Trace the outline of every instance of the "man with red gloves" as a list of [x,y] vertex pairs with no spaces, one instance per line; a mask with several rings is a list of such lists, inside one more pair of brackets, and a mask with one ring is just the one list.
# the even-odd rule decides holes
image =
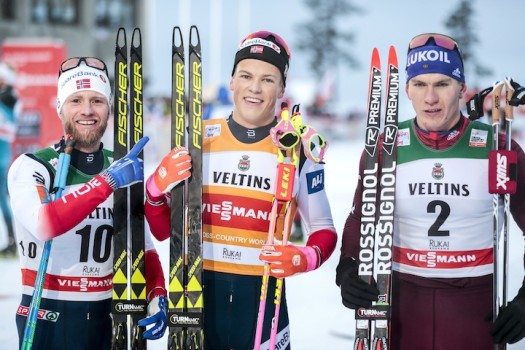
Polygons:
[[[203,167],[204,305],[204,326],[206,349],[253,349],[264,262],[269,263],[271,277],[267,295],[274,296],[276,277],[288,277],[316,269],[329,258],[335,247],[337,238],[324,186],[324,166],[314,162],[302,154],[295,180],[293,210],[299,209],[308,238],[305,246],[273,244],[266,244],[270,215],[274,193],[278,150],[270,136],[270,130],[278,123],[275,114],[277,101],[284,95],[290,55],[290,50],[282,38],[272,32],[260,31],[249,35],[243,40],[235,56],[230,89],[233,93],[234,105],[232,114],[226,119],[208,120],[204,122]],[[165,194],[177,183],[189,176],[189,162],[186,149],[176,149],[168,155],[147,182],[146,216],[155,237],[162,240],[169,237],[169,208]],[[290,348],[289,324],[285,294],[283,289],[278,326],[277,342],[282,350]],[[262,334],[263,348],[268,346],[272,317],[266,317]],[[272,297],[268,297],[265,314],[273,316],[275,306]],[[278,230],[275,239],[282,240],[282,221]]]

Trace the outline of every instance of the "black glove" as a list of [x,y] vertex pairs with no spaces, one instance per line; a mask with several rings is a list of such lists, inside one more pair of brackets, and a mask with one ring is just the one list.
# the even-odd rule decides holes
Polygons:
[[514,80],[510,79],[510,83],[511,85],[515,90],[511,97],[509,101],[508,100],[509,105],[514,106],[524,105],[525,103],[525,87],[522,86],[516,82]]
[[352,258],[345,258],[340,261],[336,269],[336,283],[341,289],[342,304],[346,307],[352,309],[357,309],[363,307],[370,307],[373,301],[378,301],[379,291],[374,285],[370,285],[361,279],[358,275],[358,262]]
[[525,337],[525,289],[522,287],[516,297],[504,308],[500,312],[490,331],[494,344],[507,344],[505,343],[513,344]]

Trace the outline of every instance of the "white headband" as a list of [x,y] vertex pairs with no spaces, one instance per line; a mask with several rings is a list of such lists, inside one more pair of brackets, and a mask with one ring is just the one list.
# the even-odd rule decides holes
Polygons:
[[111,87],[109,79],[104,71],[81,64],[79,66],[62,73],[58,79],[57,94],[57,112],[60,114],[63,104],[70,95],[79,91],[95,91],[100,93],[106,97],[109,106],[111,99]]

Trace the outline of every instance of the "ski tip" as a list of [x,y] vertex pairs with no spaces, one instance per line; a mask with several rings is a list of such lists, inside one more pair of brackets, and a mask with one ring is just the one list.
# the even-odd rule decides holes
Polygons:
[[398,66],[398,64],[397,53],[395,48],[392,44],[389,48],[389,60],[390,64],[392,64],[396,66]]
[[379,51],[377,47],[375,47],[372,52],[371,67],[376,67],[374,68],[380,69],[380,58]]

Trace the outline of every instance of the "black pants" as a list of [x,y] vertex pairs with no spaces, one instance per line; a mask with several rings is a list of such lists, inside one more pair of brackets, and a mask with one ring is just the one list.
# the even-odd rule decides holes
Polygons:
[[[204,289],[204,332],[206,345],[205,350],[240,350],[253,349],[260,299],[262,276],[246,276],[204,271],[203,275]],[[290,349],[289,341],[289,323],[284,284],[280,309],[277,344],[288,344],[278,348],[281,350]],[[275,279],[270,277],[270,284],[268,289],[265,314],[265,318],[262,337],[262,343],[269,341],[272,320],[275,309],[274,301],[275,285]]]
[[[45,350],[105,350],[111,348],[112,322],[110,317],[111,299],[93,302],[63,301],[48,299],[42,299],[40,305],[41,314],[43,318],[37,320],[32,349]],[[27,317],[21,314],[21,306],[17,313],[16,320],[19,337],[20,347],[22,344]],[[32,297],[24,294],[20,305],[29,307]]]

